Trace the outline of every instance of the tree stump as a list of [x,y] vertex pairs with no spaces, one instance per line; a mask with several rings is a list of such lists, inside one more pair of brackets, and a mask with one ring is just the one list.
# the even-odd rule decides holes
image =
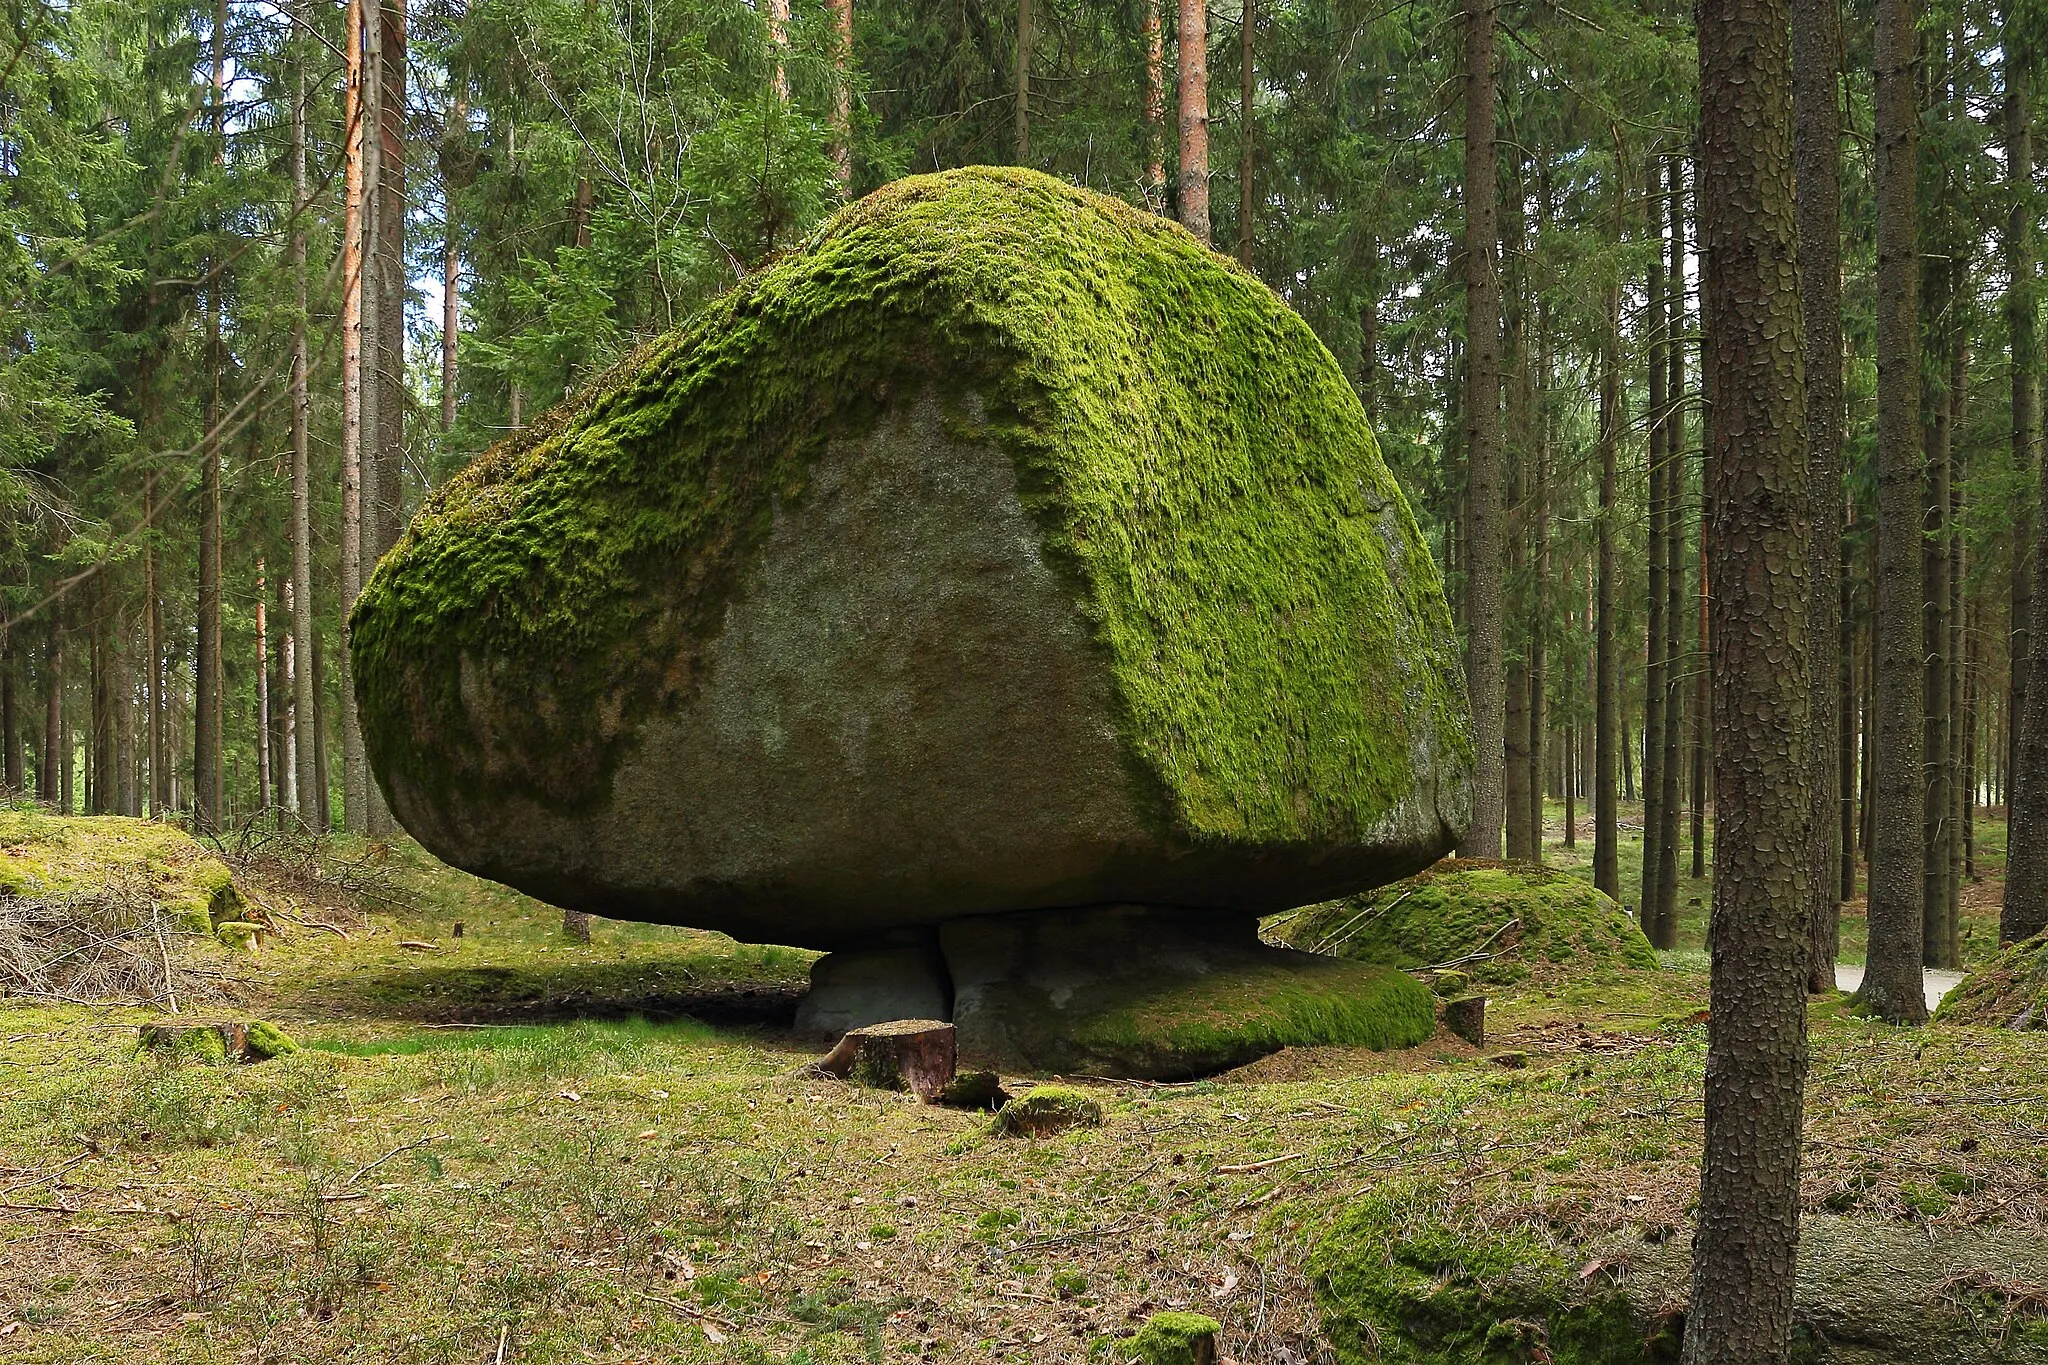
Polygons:
[[1485,1029],[1484,1025],[1487,996],[1465,996],[1445,1002],[1443,1007],[1442,1022],[1450,1032],[1477,1047],[1484,1047]]
[[243,1057],[247,1047],[247,1027],[242,1023],[230,1021],[179,1021],[150,1023],[139,1026],[139,1038],[142,1048],[177,1060],[216,1064]]
[[565,935],[575,941],[584,944],[591,943],[591,928],[592,916],[585,912],[566,908],[563,912],[562,928]]
[[832,1051],[808,1068],[814,1072],[877,1088],[912,1091],[922,1100],[933,1101],[954,1078],[957,1062],[956,1036],[953,1024],[931,1020],[900,1020],[869,1025],[846,1033]]

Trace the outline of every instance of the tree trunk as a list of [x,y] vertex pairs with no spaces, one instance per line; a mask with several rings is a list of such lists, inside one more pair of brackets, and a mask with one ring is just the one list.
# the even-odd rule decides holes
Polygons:
[[1179,210],[1181,223],[1206,245],[1211,237],[1208,176],[1207,15],[1206,0],[1179,0],[1177,42],[1180,80],[1179,107]]
[[[2008,761],[2009,853],[2000,927],[2001,941],[2019,941],[2048,928],[2048,688],[2028,688],[2033,650],[2048,644],[2048,623],[2031,621],[2031,563],[2039,557],[2039,546],[2015,530],[2010,622],[2011,676],[2008,722],[2016,737]],[[2048,529],[2048,460],[2039,459],[2041,354],[2036,333],[2037,286],[2033,215],[2024,189],[2031,186],[2033,166],[2032,123],[2033,47],[2016,0],[2007,0],[2004,17],[2005,99],[2004,109],[2008,188],[2011,200],[2005,237],[2009,281],[2005,304],[2011,355],[2011,458],[2015,470],[2039,469],[2042,511],[2032,519],[2032,530]]]
[[[1029,165],[1029,99],[1034,23],[1031,0],[1017,0],[1017,21],[1014,62],[1014,106],[1013,115],[1014,161],[1020,165]],[[787,0],[776,0],[778,4]]]
[[23,795],[25,776],[16,685],[19,653],[16,642],[17,626],[11,617],[0,624],[0,779],[4,779],[6,795],[11,798]]
[[1682,1359],[1689,1365],[1753,1365],[1787,1358],[1792,1327],[1804,1078],[1807,1058],[1804,954],[1786,949],[1807,937],[1806,859],[1810,823],[1806,653],[1807,463],[1793,152],[1789,0],[1702,0],[1697,12],[1701,96],[1699,210],[1710,327],[1705,354],[1713,375],[1707,468],[1714,516],[1706,534],[1717,575],[1713,600],[1716,846],[1703,1171]]
[[[1957,236],[1950,198],[1954,188],[1943,137],[1935,142],[1937,167],[1922,165],[1923,175],[1933,174],[1932,203],[1923,202],[1923,232],[1929,241],[1921,260],[1922,376],[1920,413],[1923,454],[1921,566],[1922,686],[1922,904],[1923,964],[1947,968],[1946,908],[1949,719],[1947,689],[1949,567],[1947,547],[1951,441],[1948,358],[1958,341],[1947,261]],[[1940,94],[1944,73],[1952,71],[1944,32],[1921,33],[1940,70],[1926,72],[1930,99],[1945,125],[1948,103]]]
[[1255,85],[1254,37],[1256,28],[1256,0],[1242,0],[1240,28],[1240,112],[1239,221],[1238,260],[1245,268],[1251,269],[1253,240],[1257,221],[1254,171]]
[[[1531,379],[1533,448],[1529,517],[1532,569],[1527,640],[1531,785],[1530,797],[1531,861],[1543,861],[1544,809],[1550,715],[1547,703],[1549,599],[1551,576],[1548,511],[1550,343],[1548,302],[1539,297],[1537,308],[1536,365]],[[1546,187],[1539,199],[1547,206],[1543,221],[1548,220]]]
[[[313,737],[318,728],[318,700],[309,663],[312,649],[314,600],[312,590],[309,361],[307,337],[308,295],[306,241],[302,217],[295,217],[288,247],[295,301],[290,380],[291,427],[292,571],[289,581],[293,703],[295,779],[300,820],[316,833],[327,832],[316,794],[323,790],[315,770]],[[301,215],[309,209],[305,116],[306,88],[304,51],[295,51],[292,151],[295,202]],[[343,537],[345,557],[354,527],[348,526]]]
[[[853,187],[853,169],[851,147],[851,55],[853,44],[853,0],[830,0],[834,37],[834,75],[832,126],[832,153],[842,198],[851,200]],[[1156,27],[1156,9],[1152,19]]]
[[766,11],[772,68],[771,73],[771,85],[777,101],[787,104],[790,95],[786,67],[790,13],[789,0],[767,0]]
[[1862,1007],[1895,1023],[1921,1023],[1927,1016],[1921,968],[1924,836],[1923,697],[1921,545],[1924,496],[1919,420],[1920,386],[1918,289],[1917,138],[1919,111],[1914,79],[1915,19],[1911,0],[1877,0],[1874,56],[1877,158],[1878,556],[1874,682],[1875,689],[1867,968],[1857,999]]
[[[456,213],[457,175],[454,168],[454,156],[445,154],[450,149],[444,145],[443,168],[444,229],[443,242],[443,291],[441,324],[440,429],[445,438],[454,425],[458,395],[458,350],[460,330],[460,290],[461,262]],[[465,95],[458,93],[453,97],[449,127],[444,134],[444,144],[452,141],[460,128],[466,130],[468,104]]]
[[1838,611],[1837,616],[1837,709],[1836,713],[1838,834],[1835,852],[1838,881],[1835,933],[1828,941],[1838,949],[1839,903],[1855,898],[1858,839],[1858,728],[1855,689],[1855,662],[1858,656],[1859,635],[1852,618],[1853,599],[1846,544],[1841,545],[1837,560]]
[[957,1063],[956,1033],[953,1024],[929,1020],[905,1020],[874,1024],[848,1032],[826,1056],[811,1064],[807,1070],[878,1088],[907,1090],[930,1103],[952,1081]]
[[[1800,0],[1793,13],[1794,84],[1801,303],[1805,339],[1808,406],[1808,522],[1811,532],[1807,570],[1807,615],[1810,633],[1808,695],[1810,782],[1816,810],[1828,810],[1840,800],[1838,695],[1840,662],[1823,644],[1839,640],[1839,600],[1842,590],[1843,377],[1840,278],[1840,0]],[[1815,819],[1808,848],[1809,992],[1832,992],[1839,941],[1840,838],[1838,820]]]
[[1684,701],[1684,510],[1686,477],[1684,400],[1685,264],[1684,201],[1682,159],[1671,156],[1665,160],[1669,178],[1669,330],[1666,357],[1668,370],[1665,450],[1667,466],[1665,649],[1667,674],[1661,805],[1663,825],[1659,835],[1658,912],[1675,946],[1677,930],[1679,814]]
[[374,366],[376,318],[365,287],[374,241],[368,223],[377,139],[367,132],[374,125],[376,96],[369,50],[379,23],[379,0],[349,0],[346,51],[345,121],[346,127],[343,251],[344,329],[342,444],[342,487],[340,684],[343,794],[342,829],[364,831],[368,775],[348,662],[351,635],[347,622],[363,582],[365,445],[375,440],[374,419],[375,382],[366,382],[365,366]]
[[[222,343],[222,262],[215,260],[207,287],[206,320],[206,353],[210,379],[202,431],[195,676],[194,759],[194,825],[203,833],[220,829],[222,810],[222,695],[221,504],[223,396],[227,358]],[[216,0],[212,30],[213,128],[216,166],[224,161],[227,10],[225,0]]]
[[41,761],[38,766],[37,798],[47,804],[59,804],[63,795],[60,770],[66,766],[63,756],[63,635],[61,623],[61,603],[52,601],[46,608],[46,637],[44,657],[45,719]]
[[1502,442],[1506,521],[1501,570],[1505,595],[1503,635],[1510,616],[1520,637],[1515,650],[1504,649],[1503,807],[1506,857],[1533,862],[1535,854],[1531,814],[1532,762],[1530,691],[1526,632],[1533,592],[1527,571],[1529,438],[1531,433],[1526,282],[1523,252],[1525,231],[1519,155],[1511,151],[1510,171],[1501,187],[1499,204],[1502,317],[1501,372],[1507,418]]
[[[1947,587],[1944,691],[1947,745],[1944,778],[1943,844],[1946,854],[1941,880],[1944,962],[1953,969],[1963,966],[1960,912],[1960,873],[1962,854],[1963,757],[1968,731],[1962,698],[1964,599],[1966,595],[1962,503],[1969,471],[1960,435],[1965,429],[1968,389],[1968,337],[1959,322],[1950,359],[1950,474],[1946,515],[1949,529],[1946,572]],[[1961,300],[1969,293],[1964,251],[1958,250],[1951,259],[1950,297]],[[1954,116],[1959,123],[1964,115],[1959,111]],[[1964,39],[1957,33],[1959,50]]]
[[1475,761],[1472,825],[1462,850],[1467,857],[1500,857],[1503,819],[1505,684],[1503,675],[1501,347],[1501,288],[1498,261],[1495,112],[1495,0],[1467,0],[1464,17],[1464,85],[1465,151],[1463,176],[1466,321],[1466,389],[1464,405],[1469,553],[1467,564],[1467,681],[1472,712]]
[[257,722],[255,741],[257,764],[258,799],[256,809],[260,812],[269,806],[273,772],[271,694],[269,685],[270,661],[267,633],[267,588],[264,559],[259,555],[256,564],[254,613],[255,649],[256,654],[254,678],[256,688]]
[[1146,162],[1145,197],[1148,207],[1155,212],[1163,212],[1165,195],[1164,150],[1164,48],[1161,0],[1145,0],[1142,23],[1146,65],[1143,109]]
[[[1619,434],[1624,420],[1619,370],[1620,291],[1617,284],[1608,284],[1600,355],[1598,519],[1596,533],[1594,839],[1594,882],[1597,889],[1618,900],[1621,894],[1618,869],[1619,808],[1618,767],[1620,754],[1616,601],[1615,529]],[[1614,190],[1617,217],[1623,197],[1619,183]]]
[[1664,216],[1659,202],[1662,177],[1660,159],[1652,155],[1645,163],[1647,237],[1659,247],[1650,260],[1643,327],[1648,368],[1647,531],[1647,597],[1642,779],[1643,807],[1642,866],[1638,900],[1644,930],[1653,945],[1664,950],[1676,947],[1676,924],[1665,920],[1661,885],[1664,783],[1662,779],[1670,682],[1668,603],[1668,526],[1674,502],[1670,492],[1674,462],[1670,454],[1666,348],[1669,329],[1666,292],[1668,276],[1663,249]]

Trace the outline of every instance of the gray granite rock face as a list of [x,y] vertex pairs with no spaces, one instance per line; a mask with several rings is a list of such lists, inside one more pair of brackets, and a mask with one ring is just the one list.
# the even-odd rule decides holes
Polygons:
[[1176,832],[1162,793],[1122,747],[1110,674],[1020,498],[1013,462],[981,430],[980,402],[969,392],[946,404],[930,387],[898,406],[864,438],[833,443],[800,500],[776,510],[772,530],[729,606],[700,688],[683,708],[648,721],[599,806],[572,811],[517,797],[469,803],[417,789],[402,772],[384,774],[393,809],[416,838],[446,860],[553,901],[612,917],[717,928],[743,939],[829,948],[856,946],[887,930],[995,911],[1126,902],[1237,910],[1249,918],[1403,876],[1439,856],[1463,828],[1469,803],[1464,770],[1420,754],[1423,781],[1371,837],[1321,846],[1232,844]]

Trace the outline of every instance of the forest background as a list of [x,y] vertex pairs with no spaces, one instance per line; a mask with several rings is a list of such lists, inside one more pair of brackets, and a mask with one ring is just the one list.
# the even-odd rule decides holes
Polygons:
[[[901,175],[975,163],[1021,162],[1180,219],[1274,288],[1310,322],[1352,379],[1446,573],[1461,629],[1498,647],[1498,668],[1475,692],[1493,802],[1468,852],[1536,857],[1545,796],[1563,801],[1565,838],[1594,840],[1596,881],[1634,906],[1659,947],[1675,942],[1679,865],[1705,871],[1711,781],[1700,458],[1710,407],[1701,391],[1693,157],[1700,68],[1683,5],[1241,0],[1162,11],[1159,0],[829,0],[487,0],[372,3],[11,0],[0,59],[0,497],[0,759],[8,786],[71,810],[186,814],[206,829],[285,809],[314,827],[389,828],[362,759],[346,675],[345,606],[419,500],[457,468],[803,237],[839,204]],[[1890,679],[1876,630],[1881,539],[1912,573],[1918,787],[1890,818],[1914,821],[1925,962],[1957,966],[1957,887],[1972,869],[1974,818],[2007,802],[2025,704],[2042,418],[2035,244],[2044,201],[2034,170],[2042,19],[2030,0],[1938,0],[1909,9],[1915,298],[1882,297],[1878,259],[1877,9],[1844,9],[1819,98],[1839,116],[1837,266],[1841,331],[1841,492],[1816,521],[1838,620],[1815,618],[1839,724],[1826,747],[1835,899],[1852,899],[1885,802],[1873,743]],[[1879,317],[1904,303],[1915,331],[1914,437],[1879,513]],[[1622,888],[1613,854],[1624,802],[1643,805],[1644,881]],[[1494,111],[1491,141],[1468,141],[1473,109]],[[1467,310],[1482,319],[1476,371]]]

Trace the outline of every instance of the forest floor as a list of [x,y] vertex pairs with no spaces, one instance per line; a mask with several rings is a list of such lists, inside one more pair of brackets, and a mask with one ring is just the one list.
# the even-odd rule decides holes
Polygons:
[[[689,931],[599,921],[588,946],[564,937],[557,911],[437,865],[415,848],[336,841],[311,858],[249,857],[241,879],[287,930],[253,955],[218,956],[220,1000],[187,1008],[277,1021],[307,1046],[295,1055],[245,1067],[169,1067],[135,1051],[140,1010],[0,1004],[0,1360],[31,1362],[575,1362],[1100,1361],[1152,1311],[1187,1307],[1223,1321],[1225,1354],[1241,1364],[1328,1361],[1307,1257],[1341,1208],[1374,1189],[1400,1184],[1496,1227],[1521,1225],[1567,1252],[1602,1234],[1666,1235],[1683,1228],[1697,1187],[1706,982],[1697,915],[1663,970],[1536,976],[1493,997],[1485,1049],[1443,1037],[1406,1053],[1295,1049],[1210,1081],[1177,1085],[1091,1083],[1107,1122],[1040,1142],[996,1137],[983,1116],[796,1074],[813,1053],[785,1031],[810,955]],[[1946,1026],[1911,1032],[1854,1020],[1834,998],[1815,1002],[1803,1196],[1809,1209],[1946,1227],[2048,1228],[2048,1110],[2034,1037]]]

